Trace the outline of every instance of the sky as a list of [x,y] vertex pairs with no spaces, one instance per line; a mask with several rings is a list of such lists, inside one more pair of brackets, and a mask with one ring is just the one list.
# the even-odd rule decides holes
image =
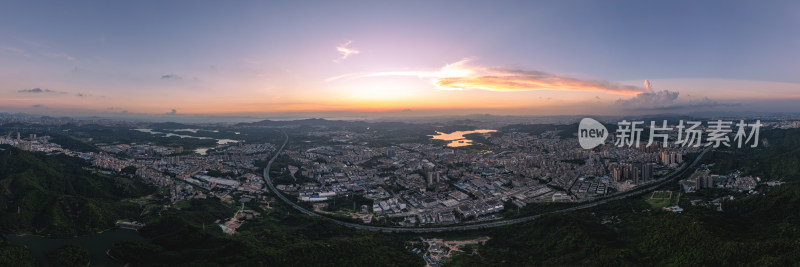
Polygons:
[[800,99],[800,15],[800,1],[577,1],[89,1],[6,1],[0,9],[0,112],[76,115],[110,115],[145,114],[171,116],[191,114],[225,115],[356,114],[425,116],[482,113],[509,115],[631,114],[718,111],[796,112]]

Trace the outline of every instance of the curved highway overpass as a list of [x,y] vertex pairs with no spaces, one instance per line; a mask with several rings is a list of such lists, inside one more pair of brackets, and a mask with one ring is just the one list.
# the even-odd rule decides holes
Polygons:
[[288,142],[288,135],[282,131],[285,136],[285,141],[268,162],[264,170],[264,179],[270,190],[279,198],[284,202],[300,212],[310,216],[325,218],[337,224],[348,227],[365,230],[389,232],[412,232],[416,233],[435,232],[452,231],[471,230],[489,228],[509,225],[533,220],[545,214],[574,211],[588,208],[604,204],[608,202],[625,198],[632,195],[652,190],[682,175],[698,163],[703,156],[710,148],[705,149],[691,164],[684,164],[667,176],[652,184],[626,191],[617,193],[611,196],[595,200],[571,207],[536,215],[506,220],[465,225],[433,227],[387,227],[364,225],[342,221],[321,215],[306,209],[300,206],[287,198],[279,191],[274,186],[269,175],[269,171],[272,164]]

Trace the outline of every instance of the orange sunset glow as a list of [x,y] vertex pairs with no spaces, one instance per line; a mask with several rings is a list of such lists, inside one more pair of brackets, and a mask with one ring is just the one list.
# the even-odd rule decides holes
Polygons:
[[[696,25],[689,31],[642,18],[607,16],[588,5],[569,12],[583,12],[586,18],[557,17],[543,10],[567,9],[559,5],[534,5],[529,8],[498,5],[489,9],[520,14],[511,17],[484,12],[486,8],[467,7],[453,14],[444,6],[401,6],[366,4],[354,9],[333,5],[320,7],[313,12],[299,11],[291,6],[250,3],[239,6],[201,5],[191,12],[179,11],[178,6],[166,5],[160,15],[144,22],[134,13],[94,13],[108,23],[93,23],[97,18],[73,16],[70,10],[50,10],[48,15],[56,19],[40,23],[16,23],[30,19],[10,13],[2,16],[4,36],[0,41],[0,112],[23,112],[54,115],[213,115],[218,114],[259,116],[346,113],[418,116],[471,113],[546,115],[557,114],[624,114],[632,112],[691,112],[701,109],[741,109],[785,111],[795,105],[800,80],[787,69],[797,69],[797,56],[777,52],[779,47],[797,44],[797,40],[776,42],[773,38],[789,38],[760,31],[725,35],[725,31],[709,30],[702,17],[684,19]],[[715,40],[687,48],[665,45],[678,40]],[[650,28],[629,28],[621,32],[612,27],[623,21],[637,21],[623,25],[646,25]],[[747,47],[729,39],[754,35]],[[223,18],[215,15],[217,10],[226,10],[238,16]],[[758,61],[738,55],[746,54],[757,55]],[[588,28],[579,21],[594,21]],[[731,28],[740,22],[731,20]],[[694,110],[675,110],[690,107]]]

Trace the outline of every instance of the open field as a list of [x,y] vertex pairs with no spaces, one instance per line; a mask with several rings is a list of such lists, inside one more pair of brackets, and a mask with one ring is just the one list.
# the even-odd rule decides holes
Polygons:
[[650,204],[653,209],[660,209],[664,207],[676,205],[678,204],[680,197],[680,193],[669,191],[655,191],[649,196],[647,196],[645,201]]

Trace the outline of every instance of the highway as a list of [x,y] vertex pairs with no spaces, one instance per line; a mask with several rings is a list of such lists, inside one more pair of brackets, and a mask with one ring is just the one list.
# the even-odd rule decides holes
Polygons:
[[710,147],[703,150],[699,156],[690,164],[684,164],[667,176],[652,184],[639,188],[617,193],[611,196],[599,199],[583,204],[546,213],[513,219],[475,224],[451,226],[431,227],[385,227],[364,225],[355,223],[346,222],[321,215],[303,208],[287,198],[279,191],[274,186],[269,176],[269,171],[272,164],[284,148],[288,141],[288,135],[282,131],[285,136],[285,140],[282,146],[276,151],[274,156],[270,159],[265,168],[263,177],[270,190],[280,199],[300,212],[310,216],[325,218],[337,224],[352,228],[364,230],[388,232],[409,232],[418,233],[471,230],[490,228],[509,225],[533,220],[546,214],[553,213],[569,212],[588,208],[607,203],[607,202],[622,199],[640,193],[652,190],[683,175],[699,162],[706,152],[710,150]]

